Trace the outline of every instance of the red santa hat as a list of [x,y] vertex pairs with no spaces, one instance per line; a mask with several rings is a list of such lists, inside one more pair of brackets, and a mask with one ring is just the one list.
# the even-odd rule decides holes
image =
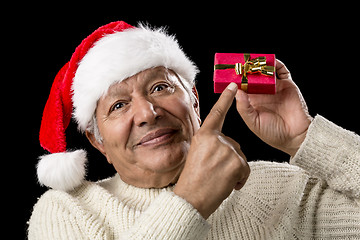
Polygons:
[[84,132],[92,121],[98,101],[107,91],[110,86],[149,68],[161,66],[174,70],[188,86],[194,86],[194,80],[198,71],[196,66],[184,53],[173,36],[168,35],[163,29],[153,29],[144,26],[134,27],[122,21],[110,23],[99,28],[82,41],[76,49],[69,62],[64,65],[55,77],[43,114],[40,130],[40,145],[52,154],[41,156],[37,168],[37,173],[40,184],[56,189],[67,191],[72,190],[83,182],[86,172],[85,166],[87,161],[85,150],[66,151],[66,138],[65,131],[70,122],[72,115],[78,124],[78,128]]

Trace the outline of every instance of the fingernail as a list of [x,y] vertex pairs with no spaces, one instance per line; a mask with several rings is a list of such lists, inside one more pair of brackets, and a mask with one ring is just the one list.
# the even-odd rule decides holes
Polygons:
[[237,90],[237,84],[233,82],[231,82],[227,87],[227,89],[231,90],[229,91],[233,91]]

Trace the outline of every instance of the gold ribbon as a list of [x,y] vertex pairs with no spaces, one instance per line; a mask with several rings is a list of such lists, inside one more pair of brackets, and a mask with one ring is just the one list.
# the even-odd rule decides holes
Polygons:
[[244,64],[240,63],[230,64],[217,64],[214,66],[214,70],[216,70],[221,69],[219,70],[228,69],[235,69],[235,71],[237,75],[244,75],[242,76],[241,85],[241,89],[247,92],[248,84],[247,74],[260,73],[264,75],[271,76],[273,76],[275,71],[275,67],[273,66],[267,66],[266,63],[266,57],[258,57],[254,59],[250,59],[250,54],[246,53],[244,53],[244,58],[245,62]]

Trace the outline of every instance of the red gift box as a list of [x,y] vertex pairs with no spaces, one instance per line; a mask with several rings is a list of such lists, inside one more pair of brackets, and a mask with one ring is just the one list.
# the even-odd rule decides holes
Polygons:
[[258,54],[236,53],[215,53],[214,70],[214,93],[220,93],[227,87],[229,83],[234,82],[238,84],[239,89],[242,89],[248,93],[257,94],[275,94],[276,76],[275,71],[276,63],[274,54]]

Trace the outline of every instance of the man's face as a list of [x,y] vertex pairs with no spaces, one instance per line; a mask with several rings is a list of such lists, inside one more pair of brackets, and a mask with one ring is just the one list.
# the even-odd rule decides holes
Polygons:
[[190,94],[184,87],[175,73],[163,67],[148,69],[110,87],[108,93],[98,101],[96,116],[100,133],[103,139],[102,143],[97,142],[91,134],[86,134],[94,146],[102,152],[113,166],[124,181],[132,185],[145,188],[160,188],[176,182],[183,168],[192,137],[200,126],[200,122],[198,105],[191,101]]

